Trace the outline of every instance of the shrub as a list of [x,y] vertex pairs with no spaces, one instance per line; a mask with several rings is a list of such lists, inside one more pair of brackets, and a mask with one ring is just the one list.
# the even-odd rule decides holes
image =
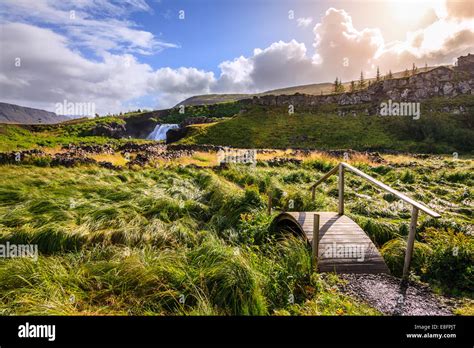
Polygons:
[[48,167],[51,165],[52,159],[50,156],[33,156],[29,158],[23,163],[27,164],[31,164],[40,167]]
[[472,172],[470,171],[457,171],[453,172],[448,172],[450,173],[444,172],[441,176],[446,180],[450,182],[459,183],[464,183],[468,184],[474,180],[474,176]]
[[412,171],[408,170],[406,170],[401,174],[400,178],[401,182],[405,183],[406,184],[411,184],[415,183],[415,175]]
[[451,288],[454,293],[457,289],[470,292],[474,291],[474,238],[465,234],[448,228],[443,230],[433,228],[429,228],[422,234],[426,241],[432,246],[433,252],[429,260],[429,266],[427,272],[427,276],[434,279],[447,288]]
[[282,181],[287,184],[304,183],[308,183],[312,181],[312,177],[304,171],[302,170],[296,170],[298,171],[293,171],[288,174],[287,174],[282,177]]
[[314,159],[312,160],[308,160],[304,161],[304,165],[303,163],[304,168],[311,169],[315,169],[324,173],[329,171],[330,170],[336,165],[337,161],[335,160],[318,159]]
[[241,215],[241,220],[239,225],[238,234],[239,242],[242,244],[260,244],[264,242],[268,236],[269,228],[273,218],[273,216],[269,215],[265,212],[260,212],[255,214],[249,213],[245,213]]
[[265,203],[259,193],[257,188],[253,187],[247,187],[244,192],[240,192],[230,197],[226,197],[219,209],[212,217],[211,221],[218,230],[223,230],[230,227],[236,227],[239,223],[241,214],[255,212],[265,207]]
[[[406,240],[399,238],[390,241],[384,244],[381,250],[381,253],[386,263],[392,274],[396,276],[402,276],[406,249]],[[411,261],[410,270],[418,274],[422,274],[426,269],[429,260],[429,256],[431,253],[431,249],[428,244],[415,241],[413,253]]]
[[378,174],[385,175],[389,173],[392,169],[390,166],[380,165],[378,166],[377,166],[370,168],[371,171]]

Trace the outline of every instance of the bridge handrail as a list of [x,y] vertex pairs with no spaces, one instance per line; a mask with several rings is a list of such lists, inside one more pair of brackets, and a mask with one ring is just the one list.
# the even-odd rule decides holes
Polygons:
[[314,184],[310,188],[313,193],[313,198],[314,200],[315,190],[318,185],[340,170],[340,166],[367,180],[373,184],[390,193],[391,193],[400,199],[423,211],[429,215],[435,218],[439,218],[440,214],[427,207],[419,202],[416,201],[402,193],[392,188],[369,175],[354,167],[344,162],[340,162],[338,165],[333,168],[328,172]]
[[414,247],[416,228],[419,210],[423,211],[434,218],[438,218],[441,216],[431,209],[396,190],[368,175],[356,168],[344,162],[340,162],[337,166],[332,169],[309,188],[312,190],[312,199],[315,200],[315,192],[317,186],[332,175],[338,173],[339,178],[338,181],[339,202],[338,209],[338,215],[344,215],[344,171],[345,169],[367,180],[373,184],[390,193],[402,200],[412,205],[411,221],[410,222],[403,271],[403,278],[404,280],[408,279],[410,265]]

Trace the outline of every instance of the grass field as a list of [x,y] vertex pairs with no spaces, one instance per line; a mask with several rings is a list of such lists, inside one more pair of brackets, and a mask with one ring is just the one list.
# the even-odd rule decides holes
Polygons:
[[97,136],[90,136],[89,131],[96,125],[102,123],[104,124],[112,122],[123,122],[122,120],[111,117],[105,117],[100,119],[76,120],[54,125],[26,126],[22,125],[0,124],[0,152],[3,152],[36,148],[47,148],[76,143],[100,144],[125,142],[125,139],[118,140]]
[[[268,192],[272,193],[274,215],[279,210],[311,211],[316,210],[336,211],[337,202],[336,177],[319,187],[315,202],[311,201],[308,186],[336,163],[336,159],[321,157],[306,158],[301,166],[289,165],[269,167],[262,162],[255,168],[237,164],[226,169],[190,167],[181,165],[195,162],[170,163],[142,169],[114,171],[93,166],[44,168],[27,165],[4,165],[0,172],[0,242],[38,244],[39,258],[0,259],[0,313],[5,315],[36,314],[64,314],[203,315],[213,314],[262,315],[379,315],[375,309],[338,291],[336,285],[342,280],[332,275],[323,277],[311,269],[311,252],[301,239],[276,240],[268,230],[272,217],[267,215]],[[460,301],[457,314],[472,314],[474,244],[472,235],[473,161],[469,159],[436,158],[422,160],[407,156],[387,156],[389,163],[380,166],[362,158],[353,164],[369,174],[435,209],[442,214],[442,219],[436,221],[421,214],[414,254],[412,280],[428,283],[438,293],[453,296]],[[409,208],[358,178],[347,175],[347,213],[359,223],[379,248],[393,274],[400,275],[410,213]],[[213,163],[209,155],[200,154],[194,160],[203,164]],[[289,210],[290,199],[295,207]]]

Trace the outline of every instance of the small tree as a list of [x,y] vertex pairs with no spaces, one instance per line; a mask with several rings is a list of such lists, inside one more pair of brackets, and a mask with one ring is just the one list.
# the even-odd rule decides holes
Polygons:
[[337,93],[341,93],[345,92],[345,88],[342,83],[342,81],[337,78],[334,84],[334,92]]
[[365,82],[363,71],[361,71],[360,77],[358,85],[359,90],[360,89],[362,89],[366,87],[366,80]]
[[393,78],[393,74],[392,73],[390,69],[387,77],[388,79],[392,79]]
[[412,69],[412,76],[415,75],[418,71],[418,70],[414,63],[413,62]]
[[380,71],[378,66],[377,65],[376,80],[378,83],[381,79]]
[[351,81],[350,88],[350,92],[354,92],[356,89],[355,82],[353,81]]
[[410,74],[407,68],[404,73],[404,77],[409,77]]
[[99,118],[101,116],[97,113],[95,113],[95,118]]
[[428,71],[428,66],[426,62],[425,63],[425,71],[424,69],[425,72]]
[[339,81],[338,91],[339,93],[343,93],[345,92],[345,88],[343,84],[342,85],[342,81]]

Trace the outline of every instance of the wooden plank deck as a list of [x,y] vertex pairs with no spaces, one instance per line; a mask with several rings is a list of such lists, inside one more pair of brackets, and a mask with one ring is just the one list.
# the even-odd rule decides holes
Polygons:
[[297,223],[309,242],[312,243],[313,237],[313,224],[314,214],[320,214],[320,222],[318,264],[319,271],[324,272],[351,273],[390,273],[381,255],[376,247],[362,229],[355,222],[345,215],[339,215],[335,212],[287,212],[279,215],[276,219],[282,221],[286,219],[289,221],[293,219]]

